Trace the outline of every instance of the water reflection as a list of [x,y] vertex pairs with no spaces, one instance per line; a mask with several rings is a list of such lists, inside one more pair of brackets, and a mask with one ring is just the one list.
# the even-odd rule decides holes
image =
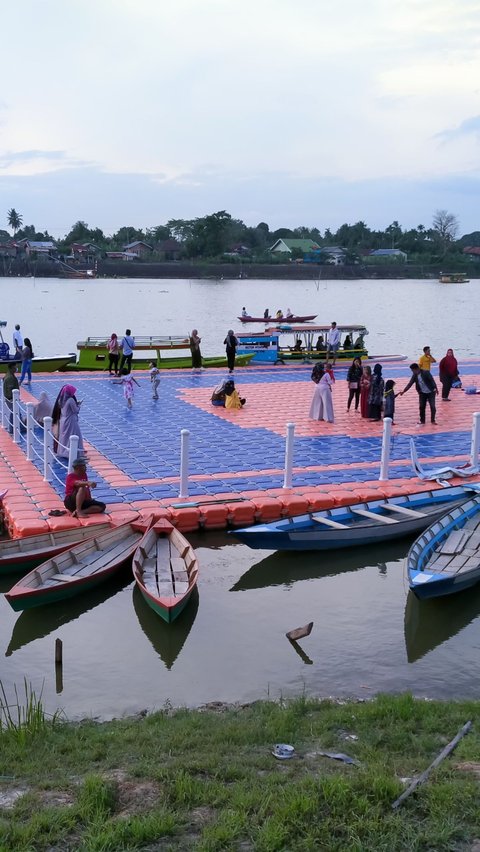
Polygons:
[[10,641],[5,656],[11,656],[13,652],[34,641],[45,637],[103,603],[123,589],[132,579],[130,571],[121,571],[108,582],[103,584],[87,593],[76,597],[22,612],[15,623]]
[[133,590],[133,604],[141,629],[149,640],[155,651],[162,660],[169,671],[172,667],[184,645],[191,630],[197,614],[199,602],[198,588],[195,588],[186,607],[177,619],[172,623],[168,624],[147,605],[136,585]]
[[410,590],[407,598],[405,610],[404,624],[405,640],[408,662],[412,663],[420,659],[434,649],[462,631],[466,627],[480,614],[480,587],[442,598],[419,601]]
[[409,546],[408,541],[395,541],[357,549],[347,549],[339,551],[312,552],[306,551],[297,554],[285,551],[276,551],[255,564],[233,585],[230,591],[244,591],[280,585],[290,587],[297,581],[314,579],[324,577],[331,577],[344,573],[362,570],[368,567],[377,566],[380,575],[385,576],[387,572],[387,563],[396,562],[404,558]]

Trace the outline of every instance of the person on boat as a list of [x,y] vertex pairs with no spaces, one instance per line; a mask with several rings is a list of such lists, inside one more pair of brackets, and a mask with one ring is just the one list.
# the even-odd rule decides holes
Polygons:
[[158,392],[158,388],[160,384],[161,379],[159,370],[155,362],[151,361],[149,365],[149,370],[150,380],[152,387],[152,399],[157,400],[159,399]]
[[263,316],[265,317],[263,318],[267,320],[271,317],[270,316],[269,308],[265,308]]
[[364,365],[362,376],[360,382],[360,410],[362,418],[368,418],[369,414],[369,396],[372,377],[372,371],[370,365]]
[[354,343],[353,348],[356,350],[363,350],[364,348],[364,339],[362,335],[359,335],[356,339]]
[[15,328],[13,335],[13,339],[14,355],[17,357],[21,357],[22,351],[24,344],[24,340],[20,330],[20,325],[16,323]]
[[74,517],[82,518],[91,515],[105,512],[106,508],[105,503],[91,499],[91,489],[96,488],[96,482],[88,480],[86,470],[86,462],[84,458],[79,457],[73,463],[73,472],[68,474],[66,478],[64,504],[66,509],[71,512]]
[[323,370],[323,364],[317,363],[313,368],[311,376],[312,380],[316,385],[309,412],[309,419],[322,420],[333,423],[334,421],[334,415],[332,395],[332,381],[329,374]]
[[326,347],[323,335],[320,334],[316,342],[316,346],[315,347],[316,351],[326,351]]
[[347,380],[349,391],[347,406],[347,413],[350,409],[353,399],[355,399],[355,411],[358,410],[360,398],[360,383],[363,371],[360,357],[355,357],[347,373]]
[[394,389],[395,385],[394,381],[390,379],[386,381],[384,394],[383,413],[384,418],[388,417],[392,419],[392,425],[394,420],[395,405],[395,401],[396,395]]
[[79,419],[80,407],[83,401],[78,401],[76,397],[76,388],[69,384],[64,386],[60,404],[57,456],[60,458],[69,458],[70,437],[74,435],[78,436],[78,454],[85,455],[82,433],[80,428]]
[[226,348],[227,364],[230,374],[234,372],[235,364],[236,351],[238,344],[238,340],[234,334],[233,330],[229,329],[227,335],[224,341]]
[[247,317],[250,315],[247,312],[246,307],[244,306],[241,313],[242,317]]
[[430,371],[432,364],[436,363],[436,360],[431,353],[429,345],[428,346],[423,347],[423,353],[419,359],[418,364],[421,370],[426,370]]
[[301,341],[301,338],[297,337],[299,338],[296,338],[294,346],[291,350],[292,352],[299,353],[303,351],[303,345]]
[[120,346],[117,335],[116,333],[112,333],[110,338],[107,343],[107,347],[109,359],[109,375],[112,375],[112,369],[115,376],[119,375],[118,374],[118,366],[119,362]]
[[294,316],[290,308],[287,308],[286,311],[286,319],[290,319]]
[[246,402],[246,398],[240,398],[239,394],[232,379],[230,379],[225,382],[224,390],[225,394],[225,409],[240,409],[244,406]]
[[29,338],[25,337],[21,356],[22,358],[22,367],[20,381],[20,386],[27,377],[27,384],[31,384],[31,372],[32,360],[34,356],[32,345]]
[[190,348],[192,360],[192,370],[198,370],[202,369],[202,359],[200,347],[201,339],[198,334],[198,330],[193,328],[190,338]]
[[283,311],[280,309],[278,309],[275,316],[276,319],[279,320],[283,319]]
[[343,343],[343,349],[345,350],[349,350],[353,349],[351,335],[347,334]]
[[122,374],[123,370],[126,364],[129,372],[131,371],[132,360],[133,356],[133,351],[135,348],[135,339],[132,335],[130,329],[126,329],[125,334],[120,344],[120,348],[122,349],[122,355],[118,370],[118,375]]
[[3,394],[8,410],[8,426],[10,434],[13,434],[13,390],[19,390],[19,384],[16,374],[15,376],[16,368],[16,362],[10,362],[7,366],[6,372],[3,378]]
[[333,353],[333,365],[335,365],[338,349],[340,345],[340,340],[341,338],[340,331],[338,330],[336,322],[332,322],[331,327],[327,335],[327,358],[329,358],[331,353]]
[[374,366],[372,379],[369,394],[369,411],[368,415],[371,420],[377,421],[381,420],[381,416],[385,383],[382,374],[382,365],[378,363]]
[[40,395],[39,400],[35,406],[33,413],[35,421],[39,424],[43,426],[44,417],[50,417],[52,414],[52,404],[46,392],[42,391]]
[[458,364],[457,360],[454,355],[453,350],[450,348],[441,360],[439,364],[439,375],[442,386],[442,401],[450,401],[449,394],[453,383],[459,379]]
[[418,425],[425,425],[426,404],[430,406],[431,423],[436,425],[436,409],[435,398],[438,393],[438,389],[435,381],[430,371],[421,369],[418,363],[414,363],[409,366],[412,372],[412,376],[405,388],[401,391],[399,395],[403,395],[415,384],[419,399],[419,421]]

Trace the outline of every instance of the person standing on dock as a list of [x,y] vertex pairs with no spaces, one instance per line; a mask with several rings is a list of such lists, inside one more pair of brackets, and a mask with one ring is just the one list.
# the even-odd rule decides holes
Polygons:
[[335,366],[336,359],[341,337],[340,332],[337,327],[337,323],[332,321],[331,327],[327,335],[327,359],[329,359],[332,352],[333,354],[333,366]]
[[385,383],[382,374],[382,365],[378,363],[374,365],[372,380],[370,385],[369,398],[369,419],[380,422],[382,409]]
[[334,416],[332,394],[332,381],[328,372],[325,372],[322,364],[318,363],[313,367],[311,378],[316,385],[309,413],[309,419],[322,420],[333,423],[334,421]]
[[436,363],[436,359],[431,355],[431,351],[429,346],[425,346],[423,349],[423,354],[419,357],[418,365],[422,371],[423,370],[431,371],[432,364]]
[[13,390],[19,390],[19,383],[15,374],[16,368],[16,364],[12,362],[7,365],[7,369],[3,381],[3,394],[8,410],[8,427],[10,434],[13,434]]
[[32,345],[29,338],[25,337],[24,344],[21,354],[22,364],[20,383],[20,386],[27,377],[27,384],[31,384],[31,372],[32,360],[34,356]]
[[458,363],[451,348],[449,348],[444,358],[442,358],[439,364],[439,375],[442,386],[442,401],[450,401],[449,395],[453,382],[457,381],[459,377],[458,367]]
[[126,364],[129,373],[130,372],[132,363],[133,351],[135,348],[135,339],[131,334],[131,329],[126,329],[125,335],[122,339],[120,346],[122,350],[122,355],[119,366],[118,373],[122,374]]
[[355,399],[355,411],[358,410],[360,398],[360,382],[362,378],[363,370],[360,358],[354,358],[352,363],[347,372],[347,380],[349,391],[347,406],[347,413],[350,409],[353,399]]
[[198,330],[193,328],[190,338],[190,348],[192,359],[192,370],[202,370],[202,359],[200,347],[201,339],[198,334]]
[[117,380],[113,380],[113,383],[122,384],[124,397],[127,403],[127,409],[133,409],[134,389],[134,384],[136,384],[139,388],[140,386],[136,379],[129,373],[127,368],[123,368],[121,377]]
[[230,374],[233,373],[235,365],[236,350],[238,345],[238,340],[234,334],[233,330],[230,329],[227,334],[227,336],[224,341],[224,345],[226,345],[226,352],[228,369]]
[[436,411],[435,398],[438,392],[438,389],[434,379],[429,370],[422,370],[416,362],[410,365],[412,376],[405,388],[401,391],[399,395],[403,395],[415,384],[416,389],[419,397],[419,425],[425,425],[425,419],[427,401],[430,407],[431,419],[431,423],[436,425]]
[[24,345],[24,341],[20,329],[20,325],[16,323],[15,328],[13,335],[13,339],[14,353],[16,357],[21,357],[22,351]]
[[149,365],[149,369],[150,379],[152,387],[152,399],[157,400],[159,399],[158,392],[158,388],[160,384],[160,371],[153,360]]
[[109,375],[112,375],[112,368],[115,375],[118,375],[118,365],[119,361],[120,345],[118,341],[117,333],[112,333],[110,338],[107,343],[107,347],[109,359]]
[[67,384],[62,389],[60,400],[60,412],[58,438],[57,456],[60,458],[68,458],[69,454],[70,437],[74,435],[78,436],[78,453],[83,456],[84,454],[84,449],[82,433],[80,428],[79,419],[80,407],[83,401],[78,401],[76,397],[76,389],[74,386]]

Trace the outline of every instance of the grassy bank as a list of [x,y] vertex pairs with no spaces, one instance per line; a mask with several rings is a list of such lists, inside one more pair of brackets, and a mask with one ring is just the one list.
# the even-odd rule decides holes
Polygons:
[[[283,704],[259,703],[243,708],[197,711],[165,711],[140,719],[103,723],[36,723],[21,736],[15,726],[0,735],[0,850],[80,850],[102,852],[125,850],[306,850],[472,850],[475,838],[480,838],[479,778],[472,763],[480,761],[479,702],[420,702],[407,695],[398,697],[381,696],[369,703],[318,702],[303,698]],[[395,812],[390,806],[412,777],[422,772],[469,718],[474,728],[425,783]],[[274,743],[293,743],[297,754],[292,760],[278,761],[270,754]],[[349,765],[319,755],[320,751],[345,752],[359,763]]]

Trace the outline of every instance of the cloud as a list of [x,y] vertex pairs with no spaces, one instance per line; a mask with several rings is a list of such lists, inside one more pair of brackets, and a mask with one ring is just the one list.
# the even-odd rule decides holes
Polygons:
[[473,135],[480,138],[480,114],[466,119],[455,128],[447,129],[436,134],[435,138],[442,140],[446,142],[468,135]]

